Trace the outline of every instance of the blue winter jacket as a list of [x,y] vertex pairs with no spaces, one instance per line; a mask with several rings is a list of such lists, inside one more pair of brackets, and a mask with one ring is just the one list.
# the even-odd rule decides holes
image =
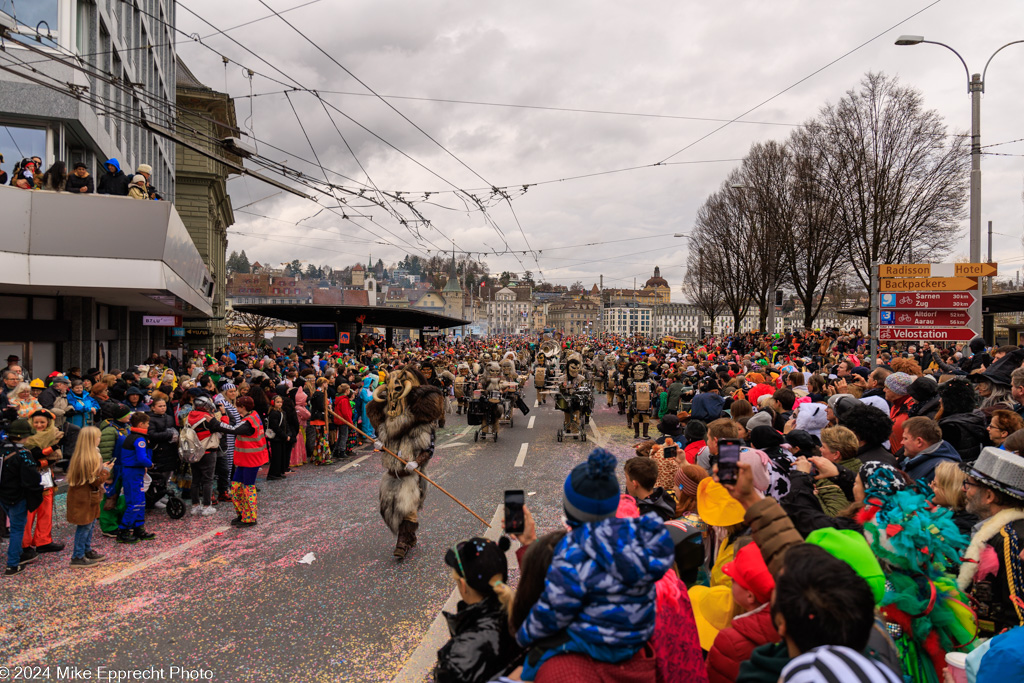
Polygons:
[[959,453],[949,442],[941,440],[937,449],[929,453],[922,453],[904,461],[903,466],[904,471],[915,481],[923,479],[930,483],[934,476],[934,469],[944,461],[961,462],[961,457]]
[[555,549],[543,592],[517,633],[517,640],[524,647],[564,630],[576,646],[568,649],[587,652],[592,657],[606,661],[621,661],[630,657],[652,637],[655,624],[656,583],[674,564],[674,547],[668,532],[656,514],[651,514],[636,518],[610,518],[581,525],[571,530]]
[[125,468],[135,467],[142,468],[147,468],[153,466],[151,453],[145,435],[133,431],[125,440],[122,445],[121,451],[120,464]]
[[76,412],[67,419],[70,423],[82,428],[93,424],[94,420],[91,410],[95,408],[98,414],[100,407],[98,403],[90,394],[84,393],[80,396],[76,395],[73,391],[66,394],[66,398],[69,404]]
[[702,392],[694,396],[691,406],[691,418],[705,422],[710,422],[719,418],[722,416],[722,410],[725,402],[725,398],[719,394],[707,392]]

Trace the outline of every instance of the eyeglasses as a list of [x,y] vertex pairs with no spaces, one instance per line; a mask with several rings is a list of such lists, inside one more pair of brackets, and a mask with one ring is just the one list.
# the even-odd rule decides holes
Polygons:
[[972,481],[969,479],[965,479],[962,488],[966,490],[968,487],[983,488],[991,488],[986,485],[976,481]]

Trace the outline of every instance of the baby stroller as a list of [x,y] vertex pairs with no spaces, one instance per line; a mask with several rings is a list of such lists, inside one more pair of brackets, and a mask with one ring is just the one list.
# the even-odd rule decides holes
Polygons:
[[[180,519],[185,516],[188,507],[184,500],[182,488],[191,488],[191,466],[186,463],[179,463],[178,468],[169,473],[154,473],[153,479],[146,494],[148,509],[154,503],[162,499],[166,495],[166,510],[169,517],[173,519]],[[167,474],[165,478],[162,474]]]

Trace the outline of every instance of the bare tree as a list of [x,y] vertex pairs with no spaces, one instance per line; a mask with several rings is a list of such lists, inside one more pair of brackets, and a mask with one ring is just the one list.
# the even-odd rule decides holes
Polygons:
[[709,262],[704,260],[702,251],[698,248],[690,248],[688,255],[686,272],[683,279],[682,291],[701,312],[709,318],[710,323],[709,327],[713,332],[715,320],[724,308],[721,294],[714,279],[708,274]]
[[788,195],[789,187],[787,169],[789,155],[782,144],[771,142],[753,144],[738,173],[734,173],[729,185],[738,194],[743,220],[749,224],[743,234],[747,241],[746,257],[748,276],[748,293],[759,310],[759,330],[767,330],[767,321],[770,307],[774,306],[774,293],[787,279],[787,270],[784,266],[784,249],[791,236],[794,220],[792,203]]
[[858,90],[850,90],[837,104],[824,106],[814,124],[822,149],[823,175],[835,196],[840,240],[848,245],[853,272],[865,287],[869,287],[872,261],[899,262],[908,257],[912,246],[916,260],[938,259],[947,254],[957,238],[967,195],[969,159],[965,135],[949,135],[941,116],[933,110],[925,110],[920,92],[882,74],[867,73]]
[[691,232],[691,248],[696,248],[703,261],[702,275],[711,280],[721,299],[721,303],[733,318],[733,331],[738,332],[743,318],[751,306],[752,265],[750,255],[753,238],[753,222],[750,215],[743,209],[744,201],[742,190],[733,187],[740,184],[738,172],[733,171],[720,190],[709,197],[698,211],[694,228]]
[[258,344],[263,340],[265,331],[277,324],[275,319],[258,314],[244,311],[233,310],[231,318],[231,323],[240,327],[248,328],[252,335],[252,340],[254,344]]

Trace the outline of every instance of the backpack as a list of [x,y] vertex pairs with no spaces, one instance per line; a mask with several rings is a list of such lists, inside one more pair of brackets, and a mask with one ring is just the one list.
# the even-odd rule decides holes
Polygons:
[[178,451],[183,462],[188,463],[194,463],[199,461],[205,454],[205,449],[194,428],[186,420],[180,431]]

